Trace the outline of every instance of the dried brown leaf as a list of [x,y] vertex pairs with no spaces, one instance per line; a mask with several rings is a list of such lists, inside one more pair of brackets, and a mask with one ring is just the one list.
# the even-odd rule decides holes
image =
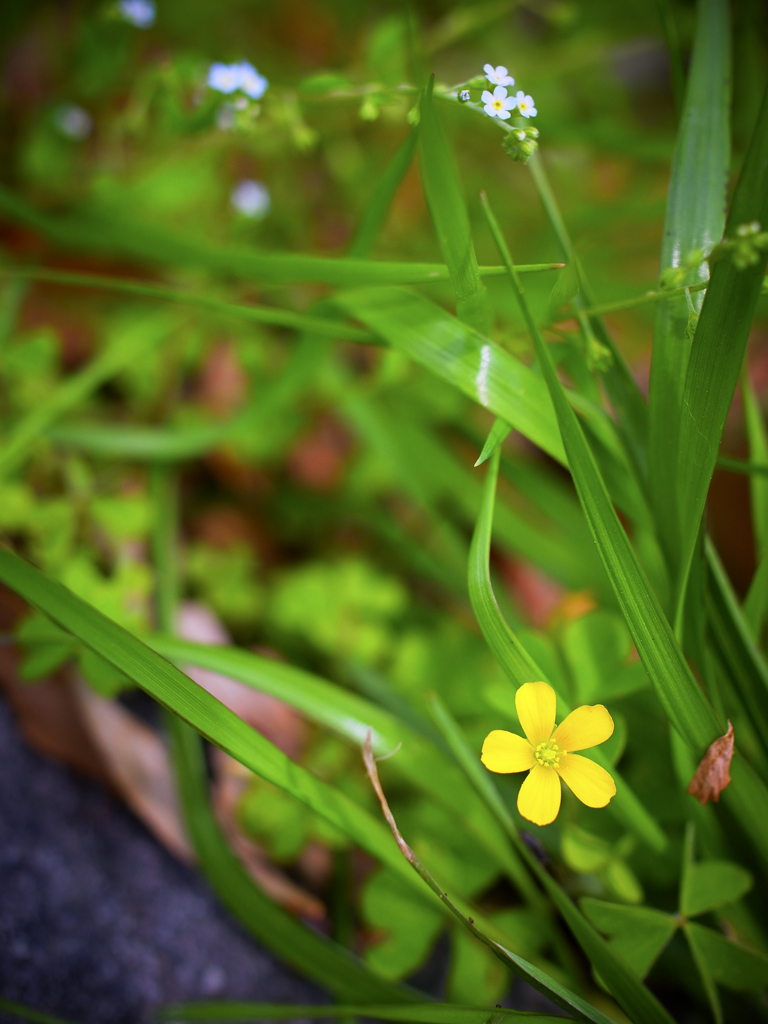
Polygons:
[[111,780],[124,800],[167,849],[181,860],[192,862],[193,853],[183,825],[170,760],[164,744],[156,732],[121,705],[101,697],[83,682],[77,682],[76,693],[83,719],[108,771]]
[[718,802],[721,793],[731,781],[729,770],[734,750],[734,734],[732,724],[728,720],[728,729],[725,735],[716,739],[708,749],[687,789],[688,794],[696,797],[703,806],[710,800]]

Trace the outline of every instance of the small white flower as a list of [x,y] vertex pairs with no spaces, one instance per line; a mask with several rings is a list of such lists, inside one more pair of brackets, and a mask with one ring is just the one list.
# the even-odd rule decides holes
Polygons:
[[232,206],[242,215],[252,219],[262,219],[268,213],[271,203],[270,195],[266,186],[262,182],[247,179],[239,182],[231,192],[230,199]]
[[507,89],[502,86],[497,86],[492,94],[487,90],[483,91],[482,98],[485,113],[492,117],[496,116],[503,120],[510,119],[510,112],[517,104],[517,99],[511,97],[507,98]]
[[154,23],[156,16],[156,8],[152,0],[119,0],[118,7],[118,11],[121,17],[127,22],[138,28],[145,29],[149,28]]
[[247,61],[243,61],[233,67],[238,68],[239,76],[239,89],[252,99],[257,100],[261,98],[268,87],[268,80],[262,75]]
[[210,66],[208,74],[207,83],[210,88],[221,93],[230,94],[238,89],[240,84],[240,72],[237,65],[229,65],[219,62],[215,62]]
[[515,102],[518,110],[521,115],[527,118],[537,115],[537,111],[534,105],[533,99],[530,95],[526,95],[521,89],[515,97]]
[[78,141],[86,139],[91,133],[93,122],[89,113],[79,106],[71,104],[66,104],[59,107],[54,113],[54,122],[59,131],[68,138]]
[[470,89],[462,89],[459,95],[460,102],[468,102],[470,99]]
[[499,86],[514,86],[514,78],[508,75],[507,68],[503,66],[494,67],[489,64],[484,64],[484,70],[488,81],[493,84]]

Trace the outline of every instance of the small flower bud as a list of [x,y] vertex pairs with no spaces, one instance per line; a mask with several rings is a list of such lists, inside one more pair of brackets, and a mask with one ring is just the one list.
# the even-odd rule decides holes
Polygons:
[[523,129],[512,129],[506,135],[503,141],[504,151],[515,160],[525,163],[537,149],[539,133],[537,129],[531,127]]
[[459,95],[459,101],[466,104],[470,99],[470,89],[462,89]]

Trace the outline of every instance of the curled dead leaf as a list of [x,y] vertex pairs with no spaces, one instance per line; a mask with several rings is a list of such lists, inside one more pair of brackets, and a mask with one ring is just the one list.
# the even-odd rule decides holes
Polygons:
[[729,770],[734,750],[734,734],[732,724],[728,720],[728,729],[725,735],[716,739],[708,749],[687,789],[687,793],[697,798],[703,807],[710,800],[718,802],[721,793],[731,781]]

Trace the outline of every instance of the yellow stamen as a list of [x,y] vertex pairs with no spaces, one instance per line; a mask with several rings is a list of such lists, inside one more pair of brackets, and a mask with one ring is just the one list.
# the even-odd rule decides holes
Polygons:
[[559,747],[552,739],[538,743],[534,749],[534,755],[536,760],[541,766],[546,767],[555,768],[559,765],[562,752]]

